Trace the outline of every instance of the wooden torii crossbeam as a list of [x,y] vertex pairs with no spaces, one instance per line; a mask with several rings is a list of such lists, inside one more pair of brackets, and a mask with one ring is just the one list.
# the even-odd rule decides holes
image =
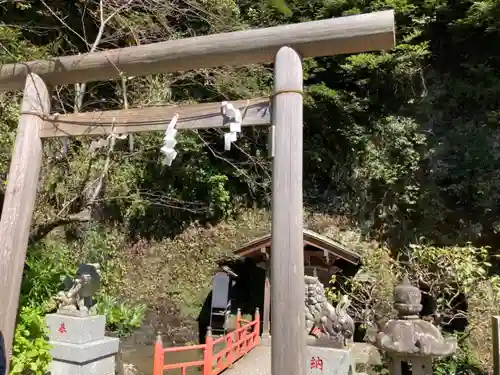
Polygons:
[[196,37],[104,51],[23,63],[7,64],[0,66],[0,91],[23,89],[26,76],[30,73],[37,73],[49,86],[107,80],[117,78],[121,74],[128,76],[144,76],[157,73],[184,71],[193,69],[243,65],[273,62],[277,51],[283,46],[288,46],[299,52],[302,58],[373,51],[393,48],[395,43],[394,28],[394,16],[392,10],[374,13],[264,28]]
[[[272,270],[272,374],[305,375],[307,371],[305,352],[305,328],[303,311],[302,192],[302,105],[302,58],[392,49],[395,44],[394,11],[383,11],[374,13],[281,26],[190,38],[146,45],[23,63],[0,65],[0,91],[24,89],[23,102],[0,223],[0,289],[3,293],[0,308],[0,330],[5,338],[6,352],[10,353],[19,300],[20,287],[42,158],[42,138],[75,135],[109,134],[111,118],[116,123],[112,131],[124,133],[159,130],[160,124],[175,112],[189,111],[181,108],[116,111],[53,117],[50,113],[50,98],[48,86],[114,79],[124,74],[128,76],[143,76],[157,73],[223,66],[274,62],[275,90],[272,101],[272,123],[274,130],[272,245],[273,249]],[[186,128],[202,128],[222,126],[220,116],[214,115],[217,110],[216,106],[203,104],[190,109],[196,113],[195,118],[184,123]],[[257,125],[269,125],[269,114],[262,116],[257,99],[248,115],[249,124]],[[158,121],[145,128],[142,116],[150,116]]]
[[[203,104],[174,105],[118,110],[88,112],[62,115],[55,115],[45,116],[40,132],[40,138],[50,138],[74,136],[90,136],[114,134],[124,134],[159,131],[165,131],[167,123],[177,114],[179,118],[176,125],[176,130],[189,130],[213,128],[221,128],[227,125],[221,115],[221,103],[205,103]],[[242,126],[263,126],[270,125],[269,98],[259,98],[230,102],[242,112],[243,121]]]

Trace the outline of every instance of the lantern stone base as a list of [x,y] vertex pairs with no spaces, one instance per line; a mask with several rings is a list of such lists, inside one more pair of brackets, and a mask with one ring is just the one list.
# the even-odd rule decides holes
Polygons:
[[119,350],[119,339],[105,336],[105,316],[82,316],[59,314],[50,314],[46,316],[46,320],[49,330],[49,339],[52,347],[51,352],[53,358],[50,370],[51,375],[115,375],[115,357]]

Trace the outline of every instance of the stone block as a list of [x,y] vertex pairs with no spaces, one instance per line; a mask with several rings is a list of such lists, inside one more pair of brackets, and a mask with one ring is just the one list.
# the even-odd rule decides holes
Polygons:
[[312,346],[308,346],[307,349],[308,355],[307,359],[308,375],[355,375],[354,363],[350,349],[340,349]]
[[97,360],[85,363],[78,363],[53,360],[51,368],[50,375],[115,375],[115,356],[108,356]]
[[93,341],[102,340],[105,336],[105,316],[100,315],[86,316],[76,316],[57,314],[48,314],[46,317],[46,321],[49,331],[49,340],[56,342],[64,342],[74,344],[85,344]]
[[83,344],[77,344],[62,342],[50,341],[51,349],[51,353],[54,361],[58,361],[71,362],[77,364],[82,364],[106,357],[115,355],[119,350],[119,339],[117,338],[105,337],[105,338]]
[[354,343],[350,346],[353,359],[357,373],[365,373],[369,375],[373,375],[375,373],[374,366],[381,365],[382,361],[381,356],[378,350],[372,345],[368,343]]
[[317,338],[313,336],[309,335],[307,338],[306,344],[311,347],[320,347],[327,348],[342,349],[346,346],[344,344],[344,340],[343,336],[340,336],[336,338],[330,337],[321,337]]

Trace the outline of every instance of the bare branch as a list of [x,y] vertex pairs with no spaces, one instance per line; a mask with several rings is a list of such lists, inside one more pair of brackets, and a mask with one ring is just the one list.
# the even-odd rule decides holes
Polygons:
[[82,215],[71,215],[71,216],[63,218],[58,219],[53,221],[36,226],[32,231],[30,235],[30,240],[29,238],[30,243],[34,243],[40,241],[45,237],[52,231],[58,227],[76,222],[86,222],[90,221],[90,216]]
[[76,36],[84,43],[88,46],[88,43],[83,36],[82,36],[72,28],[55,12],[54,12],[52,8],[48,6],[48,5],[44,0],[40,0],[40,1],[45,8],[65,27],[72,33]]

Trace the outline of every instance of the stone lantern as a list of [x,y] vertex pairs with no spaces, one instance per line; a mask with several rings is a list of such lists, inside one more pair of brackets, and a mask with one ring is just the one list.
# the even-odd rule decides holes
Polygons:
[[390,320],[378,329],[374,344],[379,350],[387,353],[390,361],[389,369],[390,375],[402,375],[408,373],[406,370],[403,374],[403,364],[411,365],[411,375],[433,375],[432,361],[434,357],[444,357],[454,354],[457,348],[457,341],[452,338],[444,338],[438,328],[429,322],[420,319],[419,314],[422,309],[420,289],[410,284],[406,276],[402,283],[394,288],[394,308],[398,311],[397,319]]

